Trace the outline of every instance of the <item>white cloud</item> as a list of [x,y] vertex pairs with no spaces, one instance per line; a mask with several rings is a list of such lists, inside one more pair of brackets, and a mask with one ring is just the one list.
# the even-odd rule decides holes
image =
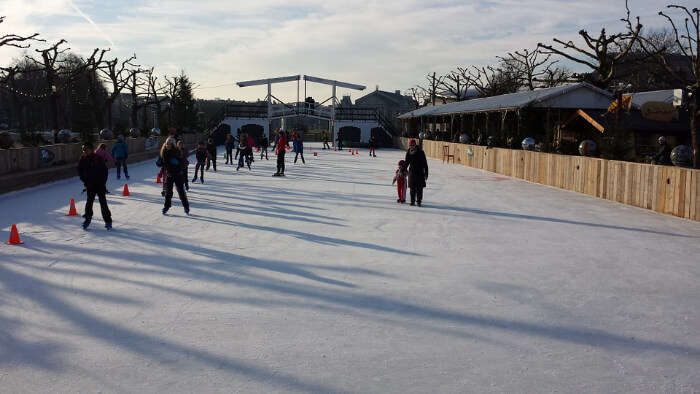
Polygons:
[[[305,0],[294,1],[268,0],[233,2],[226,0],[156,0],[108,2],[82,0],[75,3],[92,17],[107,37],[111,37],[119,48],[114,53],[123,57],[135,52],[142,64],[153,65],[162,73],[172,74],[183,68],[203,87],[241,80],[283,75],[308,74],[365,84],[371,88],[376,84],[387,90],[404,89],[422,81],[428,71],[445,72],[458,65],[489,63],[506,51],[535,46],[538,41],[550,41],[552,37],[575,38],[580,27],[595,31],[602,27],[619,28],[619,17],[624,14],[624,0],[522,0],[458,1],[376,0],[331,1]],[[103,36],[95,33],[94,27],[76,15],[68,0],[0,0],[0,13],[6,14],[8,23],[0,26],[26,33],[38,31],[49,40],[68,38],[73,49],[86,52],[95,47],[105,45]],[[225,86],[220,88],[199,90],[198,95],[208,97],[259,98],[266,93],[260,89]],[[632,13],[644,16],[643,22],[654,25],[662,23],[654,15],[662,5],[658,0],[634,0]],[[291,99],[296,94],[293,84],[279,89],[279,94]],[[322,94],[325,88],[315,90]]]

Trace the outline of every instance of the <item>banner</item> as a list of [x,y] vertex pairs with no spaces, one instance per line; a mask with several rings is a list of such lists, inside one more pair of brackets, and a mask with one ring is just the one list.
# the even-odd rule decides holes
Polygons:
[[663,122],[670,122],[678,118],[678,111],[672,104],[664,102],[647,102],[642,105],[641,111],[643,118],[656,121]]
[[49,165],[54,161],[55,157],[55,153],[52,150],[42,147],[39,149],[41,163],[45,165]]

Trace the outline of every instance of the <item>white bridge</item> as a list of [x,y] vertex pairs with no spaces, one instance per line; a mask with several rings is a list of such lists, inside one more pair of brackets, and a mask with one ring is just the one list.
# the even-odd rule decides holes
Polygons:
[[[334,141],[340,132],[343,137],[344,141],[365,142],[374,134],[391,138],[391,134],[384,128],[380,113],[376,107],[339,106],[336,91],[337,87],[363,91],[365,86],[304,75],[246,81],[236,83],[240,87],[267,85],[268,91],[266,102],[229,104],[223,109],[221,125],[227,125],[234,135],[238,129],[254,134],[263,134],[269,137],[273,120],[281,120],[282,129],[287,118],[300,117],[313,118],[328,121],[328,129]],[[307,82],[324,84],[332,87],[331,96],[323,102],[317,103],[304,102],[299,100],[300,88],[300,82],[303,78],[305,86]],[[272,85],[297,81],[297,102],[286,103],[274,96],[272,92]]]

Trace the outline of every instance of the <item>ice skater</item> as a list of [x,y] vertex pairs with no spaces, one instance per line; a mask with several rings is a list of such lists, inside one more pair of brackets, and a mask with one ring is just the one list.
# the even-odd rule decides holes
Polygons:
[[268,137],[263,134],[261,138],[259,143],[260,145],[260,160],[262,160],[264,154],[265,160],[269,160],[268,156],[268,152],[269,142]]
[[229,164],[233,165],[234,163],[233,150],[236,146],[236,142],[234,138],[231,134],[228,134],[226,138],[225,145],[226,155],[225,160],[226,158],[226,163],[224,164]]
[[109,230],[112,228],[112,219],[110,210],[109,210],[106,198],[106,186],[108,170],[103,158],[95,153],[91,143],[85,143],[83,146],[83,153],[78,165],[78,173],[87,193],[87,198],[85,208],[84,221],[82,225],[83,229],[87,229],[91,222],[93,215],[93,205],[96,195],[99,200],[102,216],[105,223],[105,228]]
[[121,171],[123,166],[123,172],[127,181],[129,178],[127,165],[128,153],[128,144],[124,140],[124,136],[119,134],[118,140],[114,145],[112,149],[112,155],[116,163],[117,179],[121,179]]
[[206,166],[206,168],[207,172],[210,168],[210,163],[213,167],[214,172],[218,171],[217,170],[216,166],[217,154],[217,147],[214,142],[212,138],[209,138],[206,146],[208,154],[208,158]]
[[185,148],[184,141],[178,139],[177,143],[177,147],[182,154],[183,158],[183,164],[182,173],[184,177],[184,182],[186,191],[189,191],[189,181],[188,168],[190,163],[188,158],[189,154]]
[[375,157],[376,159],[376,141],[373,135],[369,139],[369,156],[371,157]]
[[176,146],[175,139],[170,136],[162,146],[160,156],[167,175],[165,182],[166,186],[166,190],[164,206],[162,210],[162,215],[166,215],[172,204],[173,190],[174,185],[184,208],[184,213],[189,215],[190,208],[186,192],[184,188],[185,180],[183,175],[184,159],[183,154],[180,149]]
[[277,156],[277,172],[272,176],[285,176],[284,172],[285,170],[285,158],[286,150],[288,146],[288,142],[284,131],[280,130],[278,133],[275,144],[275,152]]
[[206,148],[202,142],[199,142],[197,147],[195,151],[196,164],[194,177],[192,180],[193,183],[197,181],[198,177],[198,170],[200,174],[200,179],[201,183],[204,183],[204,169],[205,165],[208,155]]
[[327,131],[323,129],[322,134],[323,148],[321,149],[326,150],[326,149],[330,150],[331,148],[329,144],[329,136]]
[[294,163],[296,164],[299,156],[301,156],[302,163],[305,164],[305,161],[303,153],[303,142],[301,138],[298,133],[295,132],[293,136],[293,151],[295,152],[295,156]]
[[426,157],[424,151],[418,148],[415,139],[410,139],[409,146],[404,162],[404,168],[408,170],[408,186],[410,189],[411,206],[417,205],[422,207],[423,194],[423,190],[426,186],[426,182],[428,177],[428,166]]
[[404,160],[400,160],[398,163],[398,167],[396,171],[395,176],[393,179],[392,185],[395,184],[397,185],[397,191],[398,197],[397,202],[402,204],[406,202],[407,182],[407,172],[404,166]]
[[240,152],[238,161],[237,170],[238,171],[242,168],[247,164],[250,171],[251,169],[251,162],[252,148],[249,144],[249,138],[241,138],[241,141],[238,146],[239,152]]

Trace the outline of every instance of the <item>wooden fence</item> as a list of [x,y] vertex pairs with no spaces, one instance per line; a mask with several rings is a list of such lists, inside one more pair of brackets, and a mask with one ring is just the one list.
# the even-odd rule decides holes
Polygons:
[[[42,169],[57,165],[77,163],[81,155],[82,143],[70,143],[66,144],[58,144],[39,147],[31,147],[11,149],[0,149],[0,175]],[[129,147],[129,154],[132,155],[146,152],[145,138],[127,138],[126,141]],[[203,134],[186,134],[182,136],[187,146],[191,148],[199,139],[204,138]],[[51,151],[55,156],[51,164],[46,164],[42,162],[41,157],[40,148],[45,148]],[[106,143],[109,151],[117,140],[99,141]],[[159,137],[157,148],[158,150],[166,137]]]
[[[45,164],[41,159],[40,147],[0,150],[0,194],[58,180],[76,176],[76,166],[81,154],[81,144],[72,143],[43,146],[41,148],[49,149],[55,156],[51,163]],[[154,158],[158,153],[160,146],[164,141],[166,137],[159,137],[158,142],[153,149],[147,151],[145,138],[130,138],[126,140],[129,147],[129,163],[133,163]],[[188,149],[194,148],[194,144],[204,138],[204,134],[187,134],[182,136],[183,141]],[[116,141],[101,141],[107,144],[109,151]]]
[[[449,154],[454,154],[456,163],[532,182],[577,192],[688,219],[700,221],[700,170],[601,159],[578,156],[572,156],[497,148],[488,148],[481,146],[423,140],[423,148],[428,157],[442,159],[444,146],[449,146]],[[398,143],[405,150],[409,140],[403,137]]]

